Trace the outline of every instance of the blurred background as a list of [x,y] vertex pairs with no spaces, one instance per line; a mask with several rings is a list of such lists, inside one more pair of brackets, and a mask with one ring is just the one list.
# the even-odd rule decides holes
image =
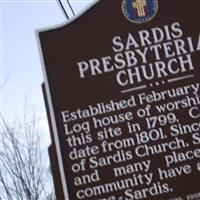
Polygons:
[[[24,116],[24,112],[35,112],[42,127],[48,132],[45,111],[41,87],[41,83],[43,82],[43,76],[35,31],[45,28],[62,25],[68,21],[62,11],[57,1],[55,0],[1,0],[1,42],[0,40],[1,48],[1,78],[0,76],[1,84],[0,83],[1,91],[1,113],[6,120],[10,122],[16,121],[16,119],[20,119]],[[80,15],[81,13],[95,2],[94,0],[71,0],[70,3],[76,15]],[[70,18],[74,18],[73,17],[66,0],[62,2],[65,7],[66,12],[68,13]]]

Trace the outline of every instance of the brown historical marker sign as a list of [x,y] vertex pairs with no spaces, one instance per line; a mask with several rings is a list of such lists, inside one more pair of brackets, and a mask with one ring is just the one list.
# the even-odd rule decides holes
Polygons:
[[200,199],[200,53],[199,0],[193,0],[187,1],[177,0],[102,0],[74,21],[63,27],[46,31],[40,32],[39,35],[44,64],[45,85],[51,122],[61,178],[65,199],[76,200],[134,200],[143,199],[154,200],[185,199],[189,200]]

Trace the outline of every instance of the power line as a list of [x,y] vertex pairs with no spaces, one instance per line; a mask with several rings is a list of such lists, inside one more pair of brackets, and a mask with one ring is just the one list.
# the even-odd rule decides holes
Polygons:
[[70,8],[73,15],[74,17],[75,15],[75,13],[73,9],[69,0],[66,0],[68,4],[68,5]]
[[65,9],[62,3],[62,0],[57,0],[58,3],[62,11],[67,19],[71,19],[70,18]]

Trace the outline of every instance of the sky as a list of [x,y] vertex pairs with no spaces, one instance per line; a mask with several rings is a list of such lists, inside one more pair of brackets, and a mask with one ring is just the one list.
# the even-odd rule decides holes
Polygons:
[[[45,130],[43,134],[48,134],[47,138],[49,138],[47,121],[41,87],[41,83],[44,82],[40,58],[40,54],[39,54],[35,31],[46,28],[61,25],[68,22],[56,1],[57,0],[0,0],[0,41],[1,49],[0,60],[1,69],[0,72],[0,78],[1,106],[0,111],[4,118],[11,123],[13,123],[17,120],[22,119],[25,113],[27,114],[36,113],[39,126]],[[70,0],[71,4],[76,14],[79,15],[84,12],[85,9],[95,3],[95,0]],[[66,0],[62,0],[70,17],[73,17],[66,3]]]

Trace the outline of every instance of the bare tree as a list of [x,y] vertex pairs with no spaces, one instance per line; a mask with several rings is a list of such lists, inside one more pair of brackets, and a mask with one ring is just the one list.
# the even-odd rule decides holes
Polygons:
[[38,131],[37,125],[37,121],[33,120],[30,122],[24,121],[23,124],[13,125],[9,125],[2,119],[1,129],[0,154],[0,199],[7,200],[51,200],[55,199],[53,189],[52,179],[50,169],[47,165],[47,149],[42,149],[41,132]]
[[[46,166],[47,154],[43,153],[48,150],[46,148],[45,150],[41,147],[42,141],[40,136],[41,134],[38,130],[37,124],[37,120],[33,120],[29,122],[25,119],[23,123],[18,123],[18,125],[9,125],[1,115],[0,120],[0,176],[0,200],[56,200],[54,193],[52,176],[51,175],[51,168]],[[57,0],[68,20],[70,18],[61,1]],[[71,4],[69,0],[66,0],[67,3],[72,13],[74,17],[75,13]],[[0,91],[7,80],[6,78],[2,85],[0,85]]]

